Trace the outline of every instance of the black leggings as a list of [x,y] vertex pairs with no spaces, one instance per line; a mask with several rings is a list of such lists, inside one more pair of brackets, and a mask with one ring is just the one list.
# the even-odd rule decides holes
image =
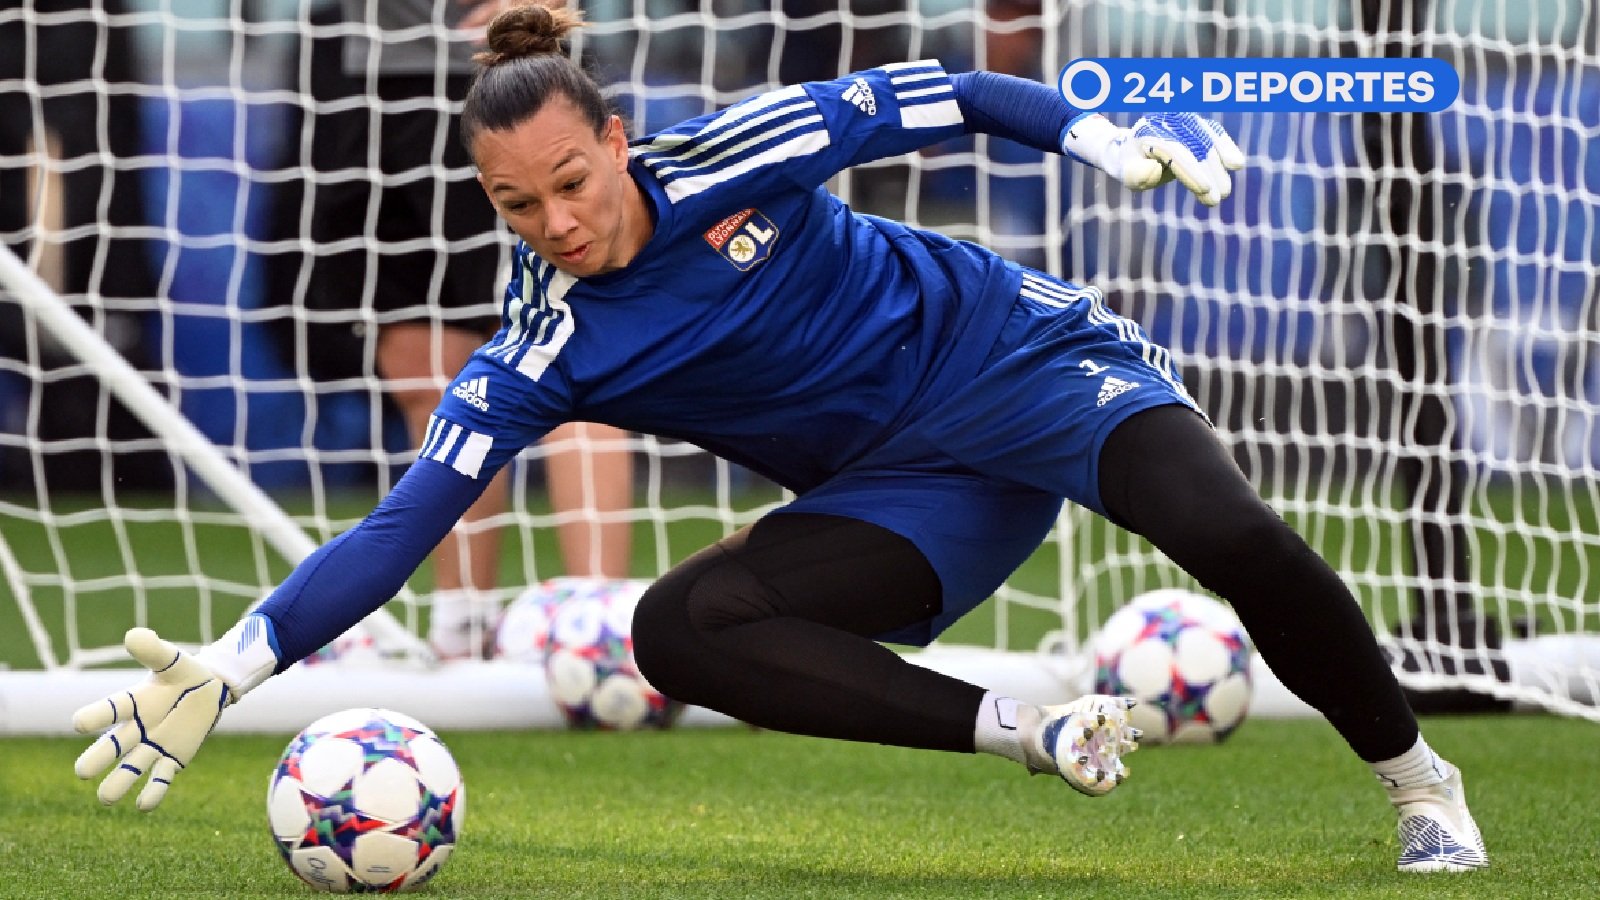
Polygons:
[[[940,609],[941,585],[927,560],[908,540],[879,527],[852,519],[812,514],[776,513],[687,559],[652,586],[639,604],[634,623],[635,652],[642,671],[661,691],[679,700],[708,707],[756,725],[794,733],[970,753],[982,688],[908,663],[869,638],[930,617]],[[1207,588],[1230,601],[1275,674],[1301,698],[1323,712],[1364,760],[1397,757],[1417,739],[1415,720],[1352,597],[1336,575],[1256,494],[1207,424],[1186,408],[1171,405],[1138,413],[1113,431],[1101,454],[1101,502],[1115,522],[1147,538]]]
[[928,561],[908,540],[881,527],[849,518],[805,513],[775,513],[690,557],[656,582],[641,599],[633,620],[635,656],[643,674],[661,692],[683,702],[709,707],[754,725],[801,734],[971,753],[976,711],[984,689],[912,664],[869,638],[933,616],[940,609],[941,585]]

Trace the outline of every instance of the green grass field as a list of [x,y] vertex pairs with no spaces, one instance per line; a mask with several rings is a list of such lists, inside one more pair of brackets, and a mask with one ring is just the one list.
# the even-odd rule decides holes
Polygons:
[[[446,733],[468,787],[462,843],[423,897],[751,898],[1214,897],[1593,897],[1600,893],[1600,725],[1542,716],[1428,719],[1429,739],[1465,769],[1472,806],[1493,854],[1491,870],[1463,875],[1399,875],[1392,814],[1378,786],[1327,725],[1319,721],[1251,721],[1219,747],[1149,747],[1131,758],[1132,778],[1114,794],[1094,801],[998,759],[850,744],[741,729],[683,729],[662,733]],[[264,820],[267,778],[287,737],[214,736],[154,814],[97,804],[92,785],[71,775],[78,739],[14,739],[0,742],[2,898],[311,897],[278,858]]]
[[[424,895],[438,897],[1540,897],[1600,897],[1600,725],[1588,721],[1521,715],[1427,720],[1429,740],[1462,767],[1495,863],[1490,871],[1463,876],[1399,876],[1392,813],[1364,768],[1322,721],[1250,721],[1228,744],[1213,748],[1150,748],[1132,758],[1133,779],[1109,799],[1089,800],[999,760],[845,744],[739,729],[691,729],[636,735],[554,732],[445,734],[469,784],[465,841]],[[261,736],[215,735],[155,815],[98,806],[93,787],[70,774],[83,739],[0,739],[0,897],[313,897],[281,864],[265,826],[266,780],[289,735]],[[58,542],[24,519],[0,515],[0,535],[26,572],[56,573],[72,585],[72,595],[42,579],[32,593],[57,654],[67,650],[66,620],[77,621],[80,646],[114,645],[138,615],[178,641],[199,639],[196,607],[210,608],[215,632],[232,622],[266,570],[278,578],[285,567],[237,524],[137,522],[120,533],[85,501],[82,520],[59,508]],[[1502,533],[1479,536],[1496,559],[1475,558],[1486,584],[1514,572],[1523,588],[1582,598],[1584,574],[1600,567],[1600,554],[1589,540],[1509,539]],[[1365,521],[1299,520],[1289,517],[1334,564],[1380,573],[1401,570],[1404,541],[1381,516]],[[1478,514],[1489,521],[1539,521],[1547,534],[1596,534],[1589,506],[1518,511],[1501,496]],[[36,668],[39,660],[14,604],[0,596],[0,667]],[[526,583],[519,560],[556,558],[552,534],[509,535],[505,584]],[[719,522],[701,518],[670,524],[665,552],[675,560],[720,535]],[[1050,595],[1060,575],[1056,551],[1046,547],[1012,579],[1021,589]],[[1088,563],[1132,548],[1129,538],[1098,524],[1076,544]],[[1046,612],[1021,610],[1008,620],[1010,646],[1025,648],[1056,621]],[[1117,597],[1150,571],[1092,571],[1080,590]],[[987,606],[956,627],[955,639],[989,644],[996,626]],[[654,573],[661,550],[641,525],[634,572]],[[1357,579],[1353,586],[1366,603],[1392,610],[1399,599]],[[1577,605],[1571,627],[1600,632],[1593,606]],[[135,589],[120,578],[130,568],[148,576]],[[354,497],[338,515],[358,516],[366,502]],[[412,585],[426,589],[426,569]]]

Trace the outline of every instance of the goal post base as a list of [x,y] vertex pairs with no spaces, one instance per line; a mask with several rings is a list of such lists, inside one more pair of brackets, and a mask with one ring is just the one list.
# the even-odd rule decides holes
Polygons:
[[[322,715],[351,707],[382,707],[404,712],[440,730],[553,729],[567,726],[549,695],[540,665],[495,660],[451,662],[432,669],[394,664],[296,666],[261,685],[223,715],[219,732],[291,734]],[[71,715],[80,706],[127,687],[140,674],[134,669],[99,669],[67,672],[0,672],[0,735],[72,735]],[[1074,674],[1087,668],[1067,658],[969,647],[939,647],[908,655],[917,664],[1033,703],[1060,703],[1088,690]],[[1287,691],[1258,658],[1254,661],[1251,714],[1266,717],[1297,717],[1317,714]],[[700,707],[689,707],[678,724],[692,727],[735,724],[729,717]]]
[[[563,728],[567,725],[548,693],[541,665],[494,660],[451,662],[430,669],[418,665],[369,663],[298,666],[265,682],[222,717],[220,732],[292,733],[322,715],[351,707],[383,707],[405,712],[441,730],[477,730]],[[1600,720],[1600,636],[1574,634],[1505,640],[1494,656],[1509,674],[1509,681],[1487,678],[1470,681],[1467,687],[1497,701],[1499,709],[1548,711]],[[1010,652],[978,647],[937,646],[906,655],[917,664],[1030,703],[1057,703],[1090,691],[1088,659],[1066,655]],[[127,687],[139,671],[125,668],[70,671],[0,671],[0,735],[71,735],[71,715],[78,707]],[[1259,656],[1251,655],[1251,718],[1306,718],[1319,714],[1288,690]],[[1402,671],[1396,672],[1409,695],[1461,689],[1460,679]],[[688,726],[731,725],[735,720],[704,708],[690,707],[678,722]]]

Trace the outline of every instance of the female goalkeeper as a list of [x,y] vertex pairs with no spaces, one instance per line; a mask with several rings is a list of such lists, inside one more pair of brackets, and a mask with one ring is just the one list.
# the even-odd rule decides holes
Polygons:
[[496,18],[461,127],[493,205],[521,238],[497,336],[475,353],[457,380],[487,387],[443,398],[415,463],[366,520],[313,553],[252,615],[192,658],[143,629],[130,632],[128,650],[158,673],[140,687],[79,711],[80,731],[116,725],[77,762],[86,778],[128,753],[99,790],[112,803],[148,770],[138,806],[152,809],[228,703],[337,635],[388,600],[505,463],[560,422],[585,420],[684,439],[763,474],[798,494],[796,501],[680,563],[642,597],[633,626],[638,664],[663,693],[767,728],[833,738],[1007,757],[1092,795],[1114,789],[1136,738],[1118,698],[1091,696],[1060,706],[1034,707],[912,664],[876,641],[924,644],[988,596],[1045,538],[1065,498],[1145,537],[1237,611],[1260,653],[1287,687],[1323,714],[1387,787],[1400,815],[1401,870],[1460,870],[1488,865],[1455,769],[1430,750],[1356,603],[1333,571],[1257,496],[1180,383],[1167,352],[1107,307],[1100,292],[1012,264],[984,248],[853,211],[821,186],[839,170],[977,131],[1072,155],[1139,189],[1176,178],[1208,205],[1224,200],[1242,156],[1218,125],[1189,115],[1144,118],[1130,130],[1075,112],[1047,87],[991,73],[947,74],[936,61],[906,63],[770,92],[630,144],[593,81],[561,51],[578,15],[531,5]]

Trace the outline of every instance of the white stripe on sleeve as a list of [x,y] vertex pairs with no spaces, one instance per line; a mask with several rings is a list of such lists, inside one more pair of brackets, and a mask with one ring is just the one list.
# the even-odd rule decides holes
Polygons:
[[714,172],[680,178],[666,184],[664,190],[671,201],[675,203],[701,192],[721,182],[727,181],[747,172],[781,160],[813,154],[830,145],[831,139],[826,130],[818,130],[798,136],[777,146],[746,158],[736,164]]
[[953,95],[953,87],[948,84],[941,84],[936,86],[920,88],[914,90],[900,91],[896,93],[897,98],[903,101],[940,94]]
[[449,425],[449,429],[444,434],[442,438],[436,442],[435,448],[428,458],[443,463],[455,443],[458,435],[462,430],[461,426],[451,423],[441,423]]
[[884,71],[892,73],[902,71],[916,69],[939,68],[942,72],[942,65],[939,60],[930,58],[921,60],[889,63],[879,67]]
[[958,102],[952,99],[929,104],[906,106],[901,107],[901,126],[907,128],[925,128],[949,126],[961,124],[964,120]]
[[430,420],[418,453],[418,458],[426,458],[430,452],[433,445],[442,429],[442,421],[436,416],[430,416]]
[[[821,115],[814,113],[778,126],[768,125],[772,121],[797,112],[816,109],[815,103],[807,96],[803,96],[796,102],[773,108],[732,127],[713,134],[711,128],[704,129],[695,136],[701,140],[697,146],[687,151],[680,150],[645,159],[646,164],[662,175],[675,171],[700,167],[716,162],[747,147],[766,141],[798,127],[821,122]],[[737,139],[743,140],[731,149],[726,146]]]
[[485,458],[492,446],[492,438],[488,435],[468,431],[466,439],[452,464],[455,470],[470,478],[477,478]]

